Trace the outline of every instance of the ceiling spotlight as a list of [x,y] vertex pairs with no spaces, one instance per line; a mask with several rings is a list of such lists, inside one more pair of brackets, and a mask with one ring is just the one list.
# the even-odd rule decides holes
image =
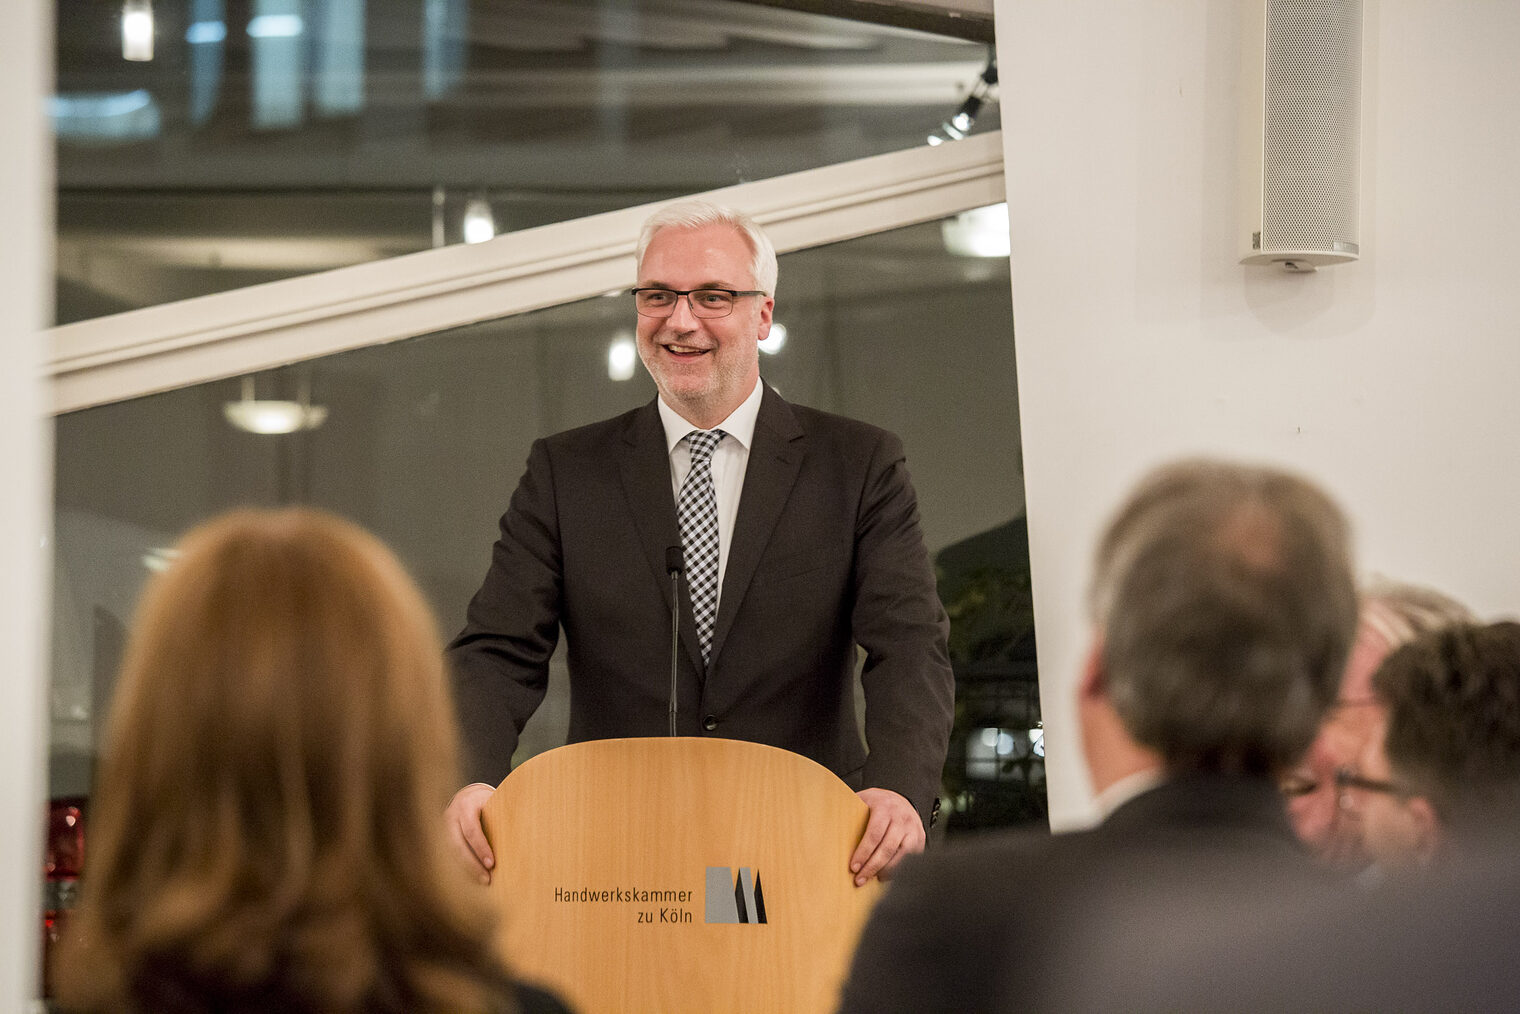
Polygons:
[[306,408],[293,401],[277,400],[234,401],[224,404],[224,416],[231,425],[246,432],[263,435],[281,435],[318,427],[325,421],[326,413],[325,407]]
[[155,26],[151,0],[124,0],[121,23],[123,59],[136,62],[145,62],[153,60]]
[[310,405],[309,389],[303,381],[299,400],[259,400],[254,397],[254,378],[250,375],[242,379],[242,397],[238,400],[225,403],[223,407],[224,416],[230,425],[246,432],[264,435],[287,434],[303,430],[314,430],[324,424],[329,410],[324,406]]
[[466,204],[463,216],[463,234],[464,242],[472,244],[485,242],[493,238],[497,232],[493,214],[489,202],[482,197],[473,197]]
[[611,381],[628,381],[634,376],[637,360],[635,343],[631,334],[625,329],[615,336],[608,350],[608,376]]
[[758,341],[758,347],[761,352],[773,355],[781,351],[787,339],[788,331],[785,325],[778,322],[773,322],[768,335],[765,339]]
[[963,139],[971,129],[983,105],[983,98],[974,90],[952,116],[940,125],[939,133],[950,139],[957,140]]
[[178,549],[170,547],[154,547],[147,550],[141,557],[141,561],[145,568],[156,573],[165,571],[180,554]]
[[942,222],[942,236],[946,250],[956,256],[986,258],[1010,256],[1010,230],[1006,202],[965,211]]
[[957,110],[926,138],[928,145],[937,146],[947,141],[964,139],[968,135],[984,105],[989,99],[997,81],[996,61],[994,56],[989,61],[983,72]]

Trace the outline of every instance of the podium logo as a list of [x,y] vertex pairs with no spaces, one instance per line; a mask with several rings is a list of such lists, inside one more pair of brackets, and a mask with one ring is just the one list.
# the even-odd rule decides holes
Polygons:
[[733,868],[709,866],[706,870],[705,909],[705,923],[767,923],[760,877],[751,868],[740,867],[736,876]]

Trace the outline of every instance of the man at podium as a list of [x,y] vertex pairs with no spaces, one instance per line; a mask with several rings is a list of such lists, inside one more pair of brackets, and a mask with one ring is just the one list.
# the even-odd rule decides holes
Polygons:
[[[662,209],[646,221],[637,247],[638,284],[632,291],[640,356],[660,392],[651,403],[621,416],[537,440],[504,517],[484,582],[468,607],[466,625],[449,647],[471,779],[449,806],[448,823],[461,852],[488,881],[494,860],[480,825],[481,809],[510,766],[518,735],[546,693],[549,660],[564,629],[571,683],[570,741],[671,734],[750,740],[795,751],[828,767],[856,789],[871,811],[867,829],[849,864],[858,884],[892,871],[903,856],[923,849],[947,748],[954,684],[946,647],[948,621],[939,601],[900,440],[867,424],[788,403],[760,379],[758,344],[770,331],[777,267],[773,245],[748,215],[705,202],[688,200]],[[864,649],[865,744],[859,734],[852,692],[857,644]]]

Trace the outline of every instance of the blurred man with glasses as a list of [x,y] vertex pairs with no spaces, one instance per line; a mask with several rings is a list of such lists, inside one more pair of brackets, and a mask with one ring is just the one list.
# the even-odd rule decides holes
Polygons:
[[[1154,934],[1143,947],[1111,948],[1098,956],[1097,974],[1085,980],[1069,1009],[1305,1011],[1492,1011],[1513,1009],[1520,992],[1520,652],[1520,624],[1460,622],[1422,633],[1387,656],[1369,683],[1379,717],[1358,762],[1333,776],[1343,806],[1353,812],[1383,880],[1375,890],[1327,890],[1319,886],[1271,884],[1233,905],[1194,904],[1187,910],[1188,934]],[[1153,932],[1156,920],[1134,912],[1116,932]],[[1167,915],[1175,922],[1186,899],[1168,898]],[[1117,988],[1123,988],[1122,1003],[1100,1001]]]
[[[666,207],[646,221],[637,247],[638,283],[632,290],[639,354],[659,390],[656,400],[623,416],[538,440],[502,523],[486,579],[469,606],[466,625],[449,648],[474,783],[459,791],[449,809],[449,825],[462,853],[487,880],[494,861],[478,817],[494,786],[505,776],[522,727],[543,699],[550,657],[564,629],[571,681],[570,740],[668,735],[670,570],[681,555],[679,733],[751,740],[808,755],[853,785],[870,808],[869,824],[849,864],[858,884],[891,873],[903,856],[923,849],[948,744],[954,684],[946,647],[948,621],[940,605],[900,440],[881,428],[787,403],[760,379],[758,345],[770,331],[778,266],[773,245],[744,214],[699,200]],[[864,649],[865,739],[859,734],[853,694],[857,647]]]
[[1388,654],[1420,633],[1473,618],[1461,603],[1431,588],[1379,580],[1361,592],[1357,637],[1336,699],[1307,754],[1282,782],[1295,830],[1327,867],[1350,874],[1365,870],[1373,860],[1364,842],[1359,810],[1344,805],[1347,798],[1336,776],[1354,767],[1384,715],[1372,689],[1372,675]]
[[1467,857],[1496,841],[1514,844],[1520,825],[1520,623],[1500,622],[1487,625],[1460,623],[1425,633],[1391,653],[1372,677],[1372,690],[1383,711],[1356,765],[1336,773],[1343,807],[1357,814],[1369,852],[1381,871],[1408,871]]
[[842,1013],[1125,1009],[1134,978],[1108,978],[1106,969],[1134,960],[1143,969],[1148,950],[1162,938],[1191,939],[1195,923],[1217,909],[1239,922],[1252,916],[1237,900],[1265,888],[1324,879],[1291,829],[1276,779],[1305,751],[1337,689],[1356,628],[1348,522],[1318,486],[1278,469],[1194,459],[1160,467],[1121,506],[1098,544],[1088,602],[1093,631],[1075,692],[1082,753],[1104,819],[1090,830],[1062,834],[1002,833],[908,866],[872,912],[843,992]]

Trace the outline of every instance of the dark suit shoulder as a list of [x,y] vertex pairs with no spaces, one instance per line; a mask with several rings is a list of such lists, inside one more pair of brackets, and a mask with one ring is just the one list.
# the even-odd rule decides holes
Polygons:
[[781,402],[769,411],[764,405],[757,426],[757,442],[761,430],[768,428],[781,442],[803,441],[808,454],[818,460],[830,462],[830,470],[841,470],[838,474],[852,474],[859,468],[870,474],[880,474],[893,468],[906,458],[901,440],[893,433],[876,425],[822,410]]
[[802,431],[809,436],[820,435],[856,444],[873,444],[885,437],[895,437],[886,429],[857,419],[801,405],[786,403]]
[[520,1014],[569,1014],[571,1008],[557,995],[543,988],[519,982],[515,988],[515,997]]
[[1046,832],[1001,832],[905,860],[866,924],[843,992],[842,1013],[853,1014],[948,1012],[988,1009],[984,1002],[1000,993],[1011,938],[1019,935],[1023,915],[1035,899],[1031,886],[1043,883],[1052,839]]
[[1021,865],[1048,852],[1058,839],[1073,837],[1068,835],[1057,836],[1042,828],[1017,828],[988,832],[953,840],[942,848],[906,858],[902,872],[919,875],[951,878],[1012,864]]
[[896,905],[908,912],[932,907],[954,913],[958,920],[972,917],[973,913],[997,911],[1005,915],[1009,907],[1036,885],[1046,890],[1069,869],[1081,869],[1089,863],[1092,851],[1104,848],[1090,830],[1054,834],[1042,828],[1022,828],[988,833],[953,843],[941,849],[907,858],[894,879],[889,899],[896,895]]

